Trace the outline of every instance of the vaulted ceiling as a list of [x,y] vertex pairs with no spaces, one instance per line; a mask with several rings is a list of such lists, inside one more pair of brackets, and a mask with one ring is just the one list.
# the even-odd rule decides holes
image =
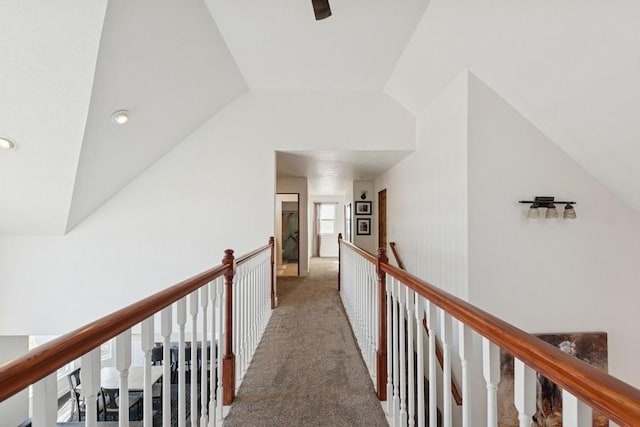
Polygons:
[[515,2],[506,0],[432,0],[386,86],[386,92],[415,113],[425,107],[437,92],[462,70],[468,68],[521,113],[588,171],[630,205],[640,212],[640,193],[636,190],[640,177],[640,46],[640,2],[633,0],[601,0],[577,1],[528,0]]
[[[640,154],[640,3],[635,0],[604,1],[496,0],[330,0],[334,16],[316,23],[310,1],[276,0],[265,2],[242,0],[69,0],[62,2],[0,1],[0,134],[12,137],[19,145],[19,151],[0,152],[0,234],[62,234],[67,232],[203,123],[247,90],[288,91],[384,91],[410,111],[418,114],[457,73],[469,68],[583,166],[628,203],[640,211],[640,197],[634,189],[640,175],[636,160]],[[118,109],[130,110],[132,120],[124,127],[114,126],[109,117]],[[337,164],[349,162],[348,153],[332,160]]]

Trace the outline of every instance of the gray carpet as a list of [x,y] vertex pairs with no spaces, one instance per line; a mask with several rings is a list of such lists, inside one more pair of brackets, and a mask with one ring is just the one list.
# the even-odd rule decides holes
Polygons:
[[274,312],[252,362],[224,424],[229,427],[239,426],[387,426],[386,421],[369,376],[354,339],[337,292],[336,274],[337,266],[335,259],[313,259],[310,278],[278,278],[279,307]]

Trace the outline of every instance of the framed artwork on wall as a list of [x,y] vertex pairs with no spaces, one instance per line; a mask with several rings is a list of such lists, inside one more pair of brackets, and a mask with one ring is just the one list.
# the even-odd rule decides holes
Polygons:
[[356,221],[356,234],[359,235],[371,235],[371,219],[369,218],[357,218]]
[[355,204],[355,215],[371,215],[372,213],[372,202],[370,201],[356,201]]
[[[570,355],[582,360],[606,373],[608,369],[608,340],[606,332],[578,332],[574,333],[537,334],[537,337]],[[536,376],[536,411],[533,417],[531,427],[546,426],[562,426],[562,390],[554,383],[539,373]],[[505,427],[516,427],[520,425],[517,409],[514,404],[514,357],[501,350],[501,379],[497,390],[498,408],[498,425]],[[593,410],[592,417],[592,423],[584,423],[590,427],[609,427],[609,422],[605,416]]]

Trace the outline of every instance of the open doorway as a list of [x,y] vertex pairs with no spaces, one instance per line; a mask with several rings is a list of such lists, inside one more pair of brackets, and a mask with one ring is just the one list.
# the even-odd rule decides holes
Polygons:
[[278,276],[299,276],[300,246],[300,206],[298,193],[278,193],[276,196],[276,268]]

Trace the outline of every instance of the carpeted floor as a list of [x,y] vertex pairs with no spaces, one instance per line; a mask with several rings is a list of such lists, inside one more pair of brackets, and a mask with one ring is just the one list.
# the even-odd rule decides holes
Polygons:
[[314,258],[311,264],[311,275],[306,278],[278,278],[279,306],[273,313],[262,340],[224,424],[226,426],[387,426],[386,421],[369,376],[354,339],[336,289],[337,260]]

